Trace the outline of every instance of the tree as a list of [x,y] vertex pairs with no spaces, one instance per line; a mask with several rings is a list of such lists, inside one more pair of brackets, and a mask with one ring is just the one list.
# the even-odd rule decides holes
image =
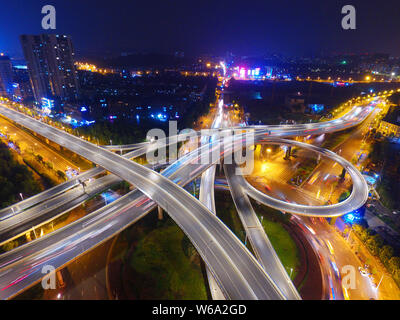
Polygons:
[[363,228],[362,226],[355,224],[356,225],[352,225],[354,226],[352,227],[355,233],[359,235],[361,231]]
[[348,191],[344,192],[339,196],[339,202],[343,202],[345,200],[350,196],[350,192]]
[[391,257],[389,260],[388,265],[389,269],[392,273],[399,272],[400,272],[400,257]]
[[365,228],[360,225],[355,224],[353,227],[354,232],[358,235],[363,242],[364,242],[368,239],[369,235],[369,230]]
[[395,281],[399,284],[400,282],[400,270],[397,270],[393,272],[393,277]]
[[376,163],[382,159],[382,143],[380,142],[375,142],[373,145],[372,151],[370,152],[369,157],[370,158],[372,162]]
[[391,258],[392,258],[394,253],[394,249],[390,246],[389,245],[385,245],[380,249],[379,256],[380,260],[385,264],[387,264],[390,259]]
[[36,155],[36,159],[38,162],[42,162],[43,161],[43,157],[39,154]]
[[14,159],[12,154],[7,145],[0,143],[0,208],[12,204],[19,200],[18,194],[22,193],[28,196],[34,195],[41,190],[40,186],[35,180],[31,171],[29,171],[27,167],[19,163]]
[[65,179],[66,177],[65,173],[63,171],[59,170],[57,170],[57,174],[60,178]]
[[9,251],[17,247],[18,247],[18,240],[14,240],[16,241],[10,241],[3,245],[2,247],[4,251]]
[[368,236],[365,242],[366,245],[373,255],[377,256],[379,254],[380,250],[379,250],[382,245],[383,245],[383,241],[381,237],[377,234],[376,235],[372,235]]

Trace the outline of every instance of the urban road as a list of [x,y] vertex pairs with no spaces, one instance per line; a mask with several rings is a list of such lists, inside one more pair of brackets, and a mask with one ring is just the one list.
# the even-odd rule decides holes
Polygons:
[[[8,108],[0,107],[0,114],[62,145],[96,163],[134,185],[148,197],[143,196],[140,192],[131,193],[117,201],[114,205],[119,207],[118,212],[111,205],[104,208],[103,216],[96,213],[97,217],[109,217],[114,213],[120,216],[124,213],[136,211],[137,219],[146,213],[145,207],[150,208],[155,206],[155,202],[166,210],[193,242],[222,291],[225,297],[231,299],[283,299],[288,298],[279,288],[279,279],[274,279],[268,274],[230,230],[203,205],[179,186],[165,177],[186,168],[189,179],[193,179],[213,164],[202,166],[195,176],[190,160],[194,152],[177,161],[166,170],[165,176],[161,175],[106,150],[89,143]],[[0,282],[5,285],[1,290],[1,298],[9,298],[30,285],[35,277],[28,279],[30,274],[37,273],[41,258],[51,256],[51,245],[56,252],[60,242],[65,241],[65,235],[57,241],[55,235],[62,232],[56,232],[5,254],[0,257]],[[345,117],[331,121],[315,124],[255,127],[246,127],[246,131],[254,131],[257,142],[271,140],[275,137],[289,137],[338,131],[358,124],[363,121],[373,108],[369,107],[362,108],[353,108]],[[74,237],[81,236],[77,240],[81,246],[78,255],[85,251],[82,241],[90,238],[92,244],[89,248],[105,240],[108,229],[108,238],[120,230],[122,226],[112,219],[108,225],[97,225],[91,229],[86,225],[82,226],[83,218],[72,225],[82,228],[80,233],[68,233]],[[346,204],[346,208],[355,205],[359,206],[365,196],[366,185],[364,180],[356,174],[357,170],[350,164],[344,163],[355,184],[352,195]],[[71,241],[53,258],[62,257],[57,265],[61,266],[76,256],[76,250],[71,250]],[[301,214],[320,215],[320,206],[318,212],[306,211],[311,208],[297,208],[294,203],[283,211]],[[26,269],[29,259],[32,264],[27,269],[30,273],[17,277],[13,267],[24,260]],[[45,243],[41,252],[26,249],[35,243]],[[329,213],[335,207],[327,206],[326,216],[340,215],[340,212]],[[132,205],[140,199],[148,204],[136,206]],[[220,141],[210,143],[214,148],[219,147]],[[243,138],[235,138],[231,141],[233,145]],[[184,184],[182,177],[175,180]],[[14,286],[20,289],[8,290]],[[140,209],[133,211],[133,207]],[[72,252],[70,257],[67,252]]]

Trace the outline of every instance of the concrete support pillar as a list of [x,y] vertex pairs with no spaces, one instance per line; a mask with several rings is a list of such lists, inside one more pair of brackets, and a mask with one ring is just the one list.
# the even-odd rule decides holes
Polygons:
[[158,207],[158,218],[159,220],[163,220],[163,210],[159,205]]
[[345,179],[346,171],[343,167],[341,174],[340,175],[340,180],[339,181],[343,182]]

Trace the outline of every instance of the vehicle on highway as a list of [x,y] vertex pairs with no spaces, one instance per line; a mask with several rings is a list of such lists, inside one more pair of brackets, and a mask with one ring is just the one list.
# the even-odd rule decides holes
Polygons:
[[368,277],[370,274],[367,270],[361,267],[358,268],[358,269],[361,275],[365,277]]

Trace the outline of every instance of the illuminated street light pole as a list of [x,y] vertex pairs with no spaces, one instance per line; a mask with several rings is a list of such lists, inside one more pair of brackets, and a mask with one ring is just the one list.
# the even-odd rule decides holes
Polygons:
[[35,237],[35,239],[37,239],[37,235],[34,227],[32,227],[33,232]]
[[382,276],[376,289],[378,290],[381,283],[383,279],[384,275],[383,273]]

